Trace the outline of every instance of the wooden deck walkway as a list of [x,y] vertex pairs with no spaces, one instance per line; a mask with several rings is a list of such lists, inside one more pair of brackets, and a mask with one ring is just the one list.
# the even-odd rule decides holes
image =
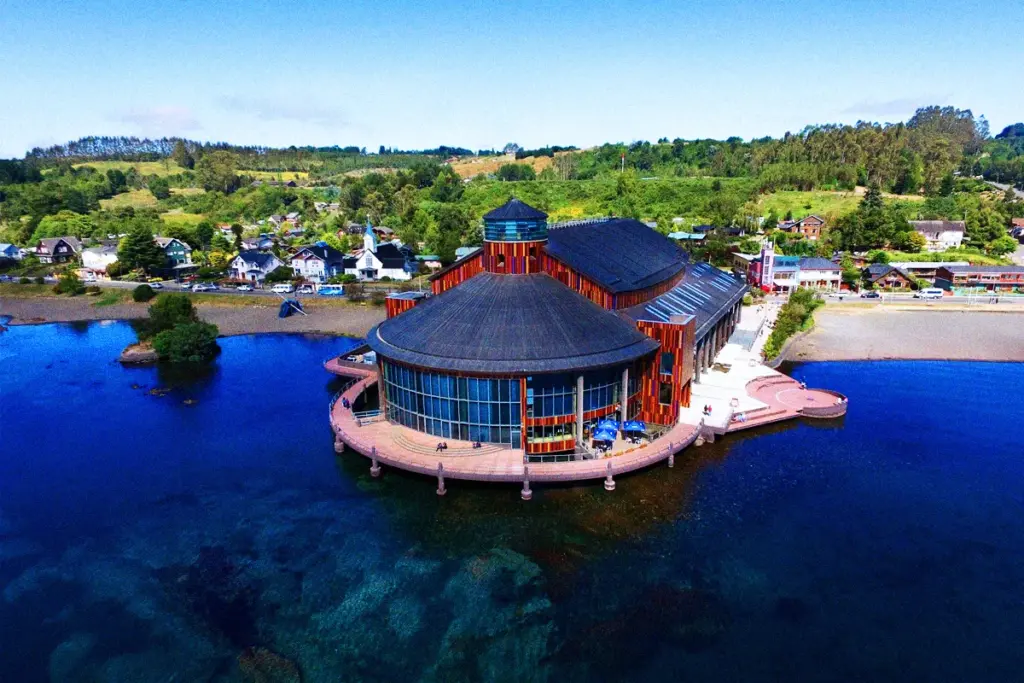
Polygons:
[[443,452],[430,451],[439,438],[381,420],[361,420],[343,406],[342,397],[352,405],[360,395],[377,382],[376,373],[363,377],[342,392],[330,406],[330,418],[338,453],[346,446],[375,461],[376,465],[385,465],[430,476],[441,474],[446,478],[466,480],[500,482],[522,482],[527,478],[533,482],[566,482],[599,479],[612,477],[665,461],[695,441],[700,431],[700,426],[678,424],[654,442],[604,458],[552,463],[524,463],[522,450],[487,445],[482,449],[472,449],[471,443],[445,439],[450,448]]

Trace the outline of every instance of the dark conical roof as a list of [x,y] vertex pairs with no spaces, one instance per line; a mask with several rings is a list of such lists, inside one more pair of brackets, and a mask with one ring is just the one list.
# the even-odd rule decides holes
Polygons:
[[445,293],[428,299],[410,310],[385,321],[370,331],[367,342],[381,357],[416,366],[447,371],[488,374],[557,372],[605,367],[631,361],[656,351],[658,343],[644,335],[631,323],[585,298],[547,275],[503,275],[480,273]]
[[484,220],[504,221],[505,220],[542,220],[547,218],[547,214],[538,210],[516,198],[512,198],[503,205],[489,212],[483,216]]

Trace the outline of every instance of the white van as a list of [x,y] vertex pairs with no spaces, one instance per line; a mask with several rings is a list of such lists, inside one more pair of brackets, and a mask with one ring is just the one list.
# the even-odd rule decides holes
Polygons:
[[937,288],[925,288],[914,293],[914,298],[929,299],[941,299],[944,295],[944,290]]
[[281,294],[292,293],[294,290],[294,286],[289,283],[281,283],[279,284],[275,284],[272,288],[272,292]]

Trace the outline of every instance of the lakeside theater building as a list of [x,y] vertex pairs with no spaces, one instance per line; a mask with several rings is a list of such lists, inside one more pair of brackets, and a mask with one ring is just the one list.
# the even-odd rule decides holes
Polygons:
[[530,462],[570,459],[581,451],[591,427],[599,418],[644,420],[648,425],[672,426],[690,401],[691,385],[725,344],[737,321],[745,286],[730,275],[704,263],[690,264],[686,253],[671,240],[634,219],[610,218],[548,226],[547,215],[515,198],[484,216],[484,244],[432,276],[432,296],[396,297],[387,304],[388,318],[371,330],[366,341],[378,358],[382,414],[389,422],[445,439],[505,445],[523,451]]

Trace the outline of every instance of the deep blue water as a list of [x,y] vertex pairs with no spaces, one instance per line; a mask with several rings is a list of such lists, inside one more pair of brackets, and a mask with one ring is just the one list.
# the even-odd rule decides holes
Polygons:
[[448,497],[437,499],[432,481],[391,471],[374,481],[363,458],[333,454],[326,404],[337,387],[319,363],[346,349],[347,340],[268,335],[225,339],[215,369],[203,377],[174,377],[155,369],[123,369],[113,358],[135,335],[121,323],[16,327],[0,338],[0,681],[242,681],[238,656],[251,644],[267,648],[300,666],[304,681],[526,680],[577,681],[1024,681],[1024,470],[1016,396],[1024,382],[1022,364],[916,362],[826,363],[795,366],[793,373],[810,385],[835,389],[850,396],[850,412],[843,421],[791,423],[686,451],[672,470],[662,467],[621,479],[614,494],[597,487],[537,488],[533,502],[521,502],[516,488],[449,482]]

